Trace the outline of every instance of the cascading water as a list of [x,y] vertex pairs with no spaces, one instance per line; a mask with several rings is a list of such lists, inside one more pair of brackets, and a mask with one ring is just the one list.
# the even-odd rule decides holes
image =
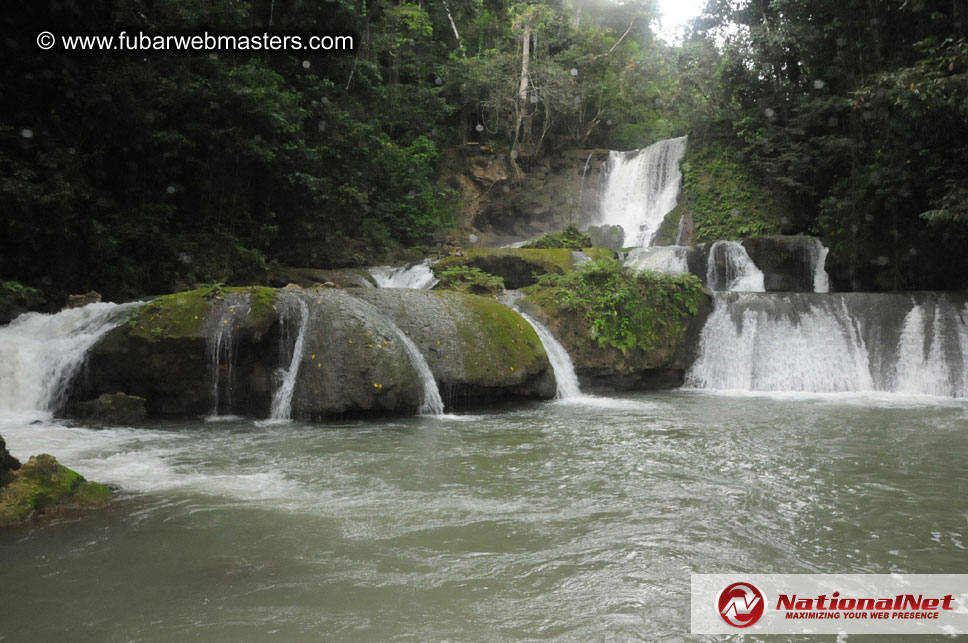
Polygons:
[[417,414],[438,416],[444,413],[444,405],[438,386],[431,370],[425,358],[410,338],[394,324],[390,322],[394,331],[402,342],[409,356],[421,379],[423,386],[423,399]]
[[222,299],[216,300],[206,323],[206,340],[211,378],[211,405],[210,417],[218,418],[223,410],[231,414],[232,404],[232,394],[234,382],[234,368],[236,359],[235,330],[241,326],[250,309],[250,296],[243,293],[229,293]]
[[0,407],[6,415],[36,419],[47,417],[63,403],[67,396],[72,379],[82,365],[86,353],[96,342],[121,321],[123,311],[138,304],[119,305],[110,303],[97,303],[78,308],[65,310],[55,314],[30,313],[22,315],[6,326],[0,328]]
[[968,350],[968,306],[931,292],[917,295],[854,293],[829,295],[792,294],[715,293],[715,307],[702,331],[699,355],[685,377],[687,388],[752,391],[825,392],[882,392],[962,397],[968,392]]
[[652,244],[666,214],[676,207],[682,175],[678,167],[686,148],[687,136],[660,141],[646,148],[627,152],[612,151],[607,162],[605,183],[601,198],[599,215],[594,224],[605,225],[621,225],[625,233],[624,246],[647,246]]
[[581,396],[580,385],[571,358],[567,351],[548,328],[525,313],[518,310],[519,314],[530,324],[539,337],[546,351],[556,379],[556,399],[567,399]]
[[750,258],[746,250],[739,242],[731,241],[717,241],[710,247],[707,264],[707,287],[715,291],[760,292],[765,292],[764,276]]
[[369,268],[368,271],[375,280],[378,288],[430,289],[439,281],[430,268],[433,262],[430,258],[423,261],[418,263],[395,267],[389,266],[380,266]]
[[[291,419],[291,403],[304,351],[306,335],[309,324],[309,306],[303,299],[292,295],[280,297],[282,308],[281,321],[284,328],[288,328],[294,323],[296,327],[296,336],[291,348],[291,354],[288,361],[288,367],[284,369],[280,368],[277,374],[278,384],[271,401],[270,420],[282,421]],[[289,333],[283,332],[280,337],[283,344],[280,354],[286,354],[286,350],[290,348],[286,340]]]
[[636,270],[672,273],[685,273],[689,272],[687,259],[689,254],[693,249],[687,246],[652,246],[652,247],[632,249],[624,259],[624,265]]

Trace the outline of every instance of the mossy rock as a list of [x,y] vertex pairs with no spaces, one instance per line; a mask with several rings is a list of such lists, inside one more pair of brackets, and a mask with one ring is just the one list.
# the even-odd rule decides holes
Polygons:
[[[435,264],[432,268],[437,276],[451,267],[466,266],[504,278],[505,287],[511,289],[519,289],[536,283],[536,275],[553,274],[562,274],[573,269],[578,261],[573,250],[564,248],[550,249],[500,248],[475,248],[466,250],[464,256],[453,256],[445,258]],[[611,251],[603,249],[585,249],[586,254],[590,251],[594,253]]]
[[166,295],[153,300],[132,313],[128,323],[130,335],[153,341],[193,337],[197,336],[211,307],[211,301],[203,295],[203,291],[199,289]]
[[76,472],[59,464],[53,456],[42,454],[33,457],[11,476],[10,482],[0,489],[0,527],[21,524],[39,516],[49,517],[72,510],[101,507],[111,500],[112,491],[104,485],[89,481]]

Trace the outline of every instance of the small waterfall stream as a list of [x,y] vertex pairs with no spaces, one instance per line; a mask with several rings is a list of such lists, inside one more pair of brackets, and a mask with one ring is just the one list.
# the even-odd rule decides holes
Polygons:
[[85,354],[101,338],[122,320],[124,311],[139,304],[96,303],[79,308],[69,309],[53,314],[30,313],[22,315],[6,326],[0,327],[0,407],[5,415],[39,418],[47,417],[65,401],[73,378],[83,364]]
[[[304,299],[293,296],[281,298],[283,309],[281,322],[284,328],[288,328],[294,323],[296,327],[296,336],[291,348],[291,352],[287,369],[279,368],[277,374],[279,382],[277,387],[272,396],[270,412],[270,420],[283,421],[291,419],[291,404],[304,352],[306,335],[309,324],[309,306]],[[280,353],[284,355],[289,347],[287,340],[288,332],[283,332],[280,339],[284,345]]]
[[396,324],[389,322],[406,349],[409,356],[421,379],[423,387],[423,399],[417,414],[424,415],[438,416],[444,414],[444,404],[437,383],[426,359],[413,342]]
[[375,280],[378,288],[395,288],[430,289],[439,282],[430,267],[434,262],[428,258],[421,262],[402,266],[378,266],[369,268],[368,271]]
[[595,223],[601,225],[621,225],[625,233],[624,246],[650,246],[665,217],[677,204],[682,175],[679,169],[679,164],[686,150],[687,136],[660,141],[646,148],[627,152],[612,151],[607,162],[605,182],[601,198],[599,215]]
[[519,314],[529,323],[538,335],[546,351],[556,379],[556,399],[567,399],[581,396],[580,385],[571,358],[567,351],[548,328],[525,313],[518,310]]

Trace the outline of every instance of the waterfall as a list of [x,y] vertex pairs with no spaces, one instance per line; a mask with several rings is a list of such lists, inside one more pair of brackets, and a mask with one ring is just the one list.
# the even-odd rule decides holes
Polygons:
[[[303,299],[290,296],[282,299],[283,309],[281,320],[283,328],[288,328],[292,323],[296,323],[296,336],[288,363],[288,368],[284,369],[280,368],[278,374],[280,382],[272,397],[270,415],[270,420],[291,420],[291,403],[304,351],[305,339],[309,323],[309,306]],[[284,348],[288,348],[287,332],[282,332],[281,341],[285,344]],[[285,350],[281,350],[280,355],[285,354]],[[296,313],[299,317],[294,320]]]
[[707,265],[707,287],[715,291],[765,292],[764,276],[750,258],[746,250],[739,242],[731,241],[717,241],[710,247]]
[[644,248],[636,248],[631,250],[624,260],[624,265],[636,270],[672,273],[689,273],[687,258],[692,248],[685,246],[653,246]]
[[518,310],[519,314],[532,326],[542,343],[548,356],[556,381],[556,399],[563,399],[581,396],[580,385],[571,359],[567,351],[548,328],[528,315]]
[[625,233],[624,246],[647,246],[652,244],[666,214],[676,207],[682,177],[678,167],[686,148],[687,136],[660,141],[646,148],[627,152],[611,151],[606,166],[606,177],[600,203],[600,210],[596,224],[621,225]]
[[914,295],[858,293],[832,294],[795,294],[715,293],[714,309],[702,331],[698,357],[685,376],[687,388],[752,391],[829,392],[880,392],[965,397],[968,392],[968,322],[968,306],[951,301],[958,297],[927,292]]
[[206,343],[211,375],[211,405],[210,417],[218,418],[223,410],[231,414],[236,352],[235,330],[243,324],[249,312],[249,295],[242,293],[227,293],[223,298],[214,302],[210,313],[206,321]]
[[677,228],[674,245],[679,246],[684,246],[689,239],[688,231],[685,216],[680,216],[677,224]]
[[101,338],[121,321],[124,310],[140,304],[119,305],[110,303],[97,303],[78,308],[65,310],[55,314],[30,313],[22,315],[0,329],[0,414],[34,418],[47,417],[65,401],[74,376],[82,365],[85,354]]
[[433,262],[428,258],[421,262],[397,267],[387,266],[372,267],[367,270],[375,280],[378,288],[430,289],[439,281],[430,268]]

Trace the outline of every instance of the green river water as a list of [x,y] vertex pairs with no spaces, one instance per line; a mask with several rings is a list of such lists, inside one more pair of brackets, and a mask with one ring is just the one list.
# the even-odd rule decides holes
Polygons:
[[968,404],[962,401],[892,396],[728,396],[694,392],[671,392],[527,404],[461,416],[402,418],[321,424],[260,424],[249,421],[162,423],[139,429],[94,429],[0,421],[0,431],[16,457],[47,451],[91,479],[119,485],[122,498],[106,511],[60,522],[0,532],[0,641],[702,641],[689,633],[689,582],[692,573],[968,573],[968,461]]

